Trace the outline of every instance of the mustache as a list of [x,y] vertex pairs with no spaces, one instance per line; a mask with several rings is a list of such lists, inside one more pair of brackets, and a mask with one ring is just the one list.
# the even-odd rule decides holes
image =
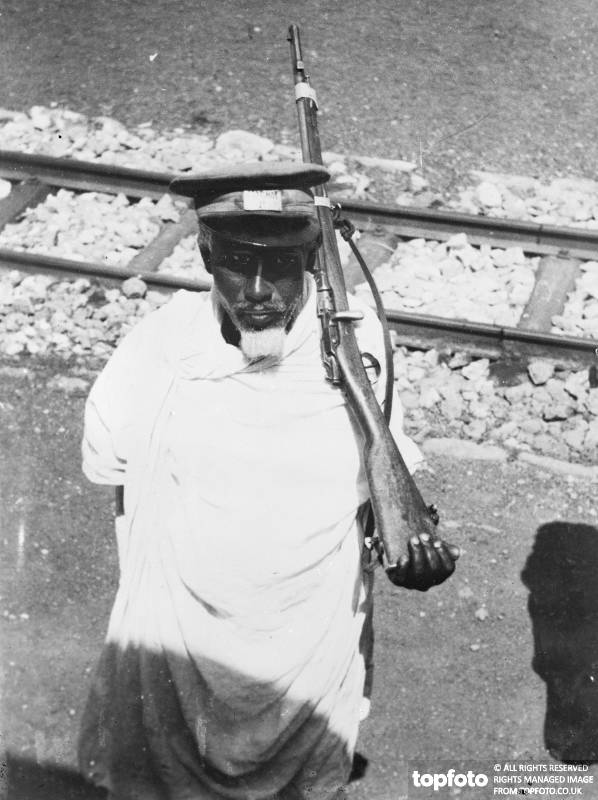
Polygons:
[[263,313],[266,314],[284,314],[286,310],[286,306],[279,304],[242,304],[234,307],[234,314],[246,314]]

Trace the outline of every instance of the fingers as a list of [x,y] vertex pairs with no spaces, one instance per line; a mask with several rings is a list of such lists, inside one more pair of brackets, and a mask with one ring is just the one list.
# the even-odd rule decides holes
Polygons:
[[411,537],[408,542],[408,554],[401,556],[396,566],[390,568],[387,572],[390,579],[394,584],[420,591],[426,591],[430,588],[445,581],[455,571],[455,563],[461,554],[459,548],[439,539],[434,541],[427,532]]
[[410,559],[408,555],[403,555],[398,558],[397,564],[393,567],[390,567],[387,571],[388,576],[394,584],[400,586],[404,586],[407,579],[407,575],[410,564]]
[[410,559],[410,565],[415,577],[422,575],[425,570],[427,562],[427,555],[425,551],[424,543],[426,538],[429,539],[428,534],[422,534],[419,536],[412,536],[408,542],[408,551]]
[[450,576],[455,571],[455,562],[460,554],[459,548],[437,539],[434,543],[434,547],[437,553],[439,561],[442,567],[441,572],[444,572],[445,576],[440,582]]
[[459,558],[461,554],[461,550],[458,546],[445,543],[448,549],[452,559],[455,561]]

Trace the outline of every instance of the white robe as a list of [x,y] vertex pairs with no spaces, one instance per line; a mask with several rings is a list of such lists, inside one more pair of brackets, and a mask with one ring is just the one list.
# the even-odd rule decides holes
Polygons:
[[[324,380],[313,284],[309,298],[288,335],[281,364],[262,371],[248,365],[239,349],[224,342],[211,296],[180,292],[163,308],[144,319],[121,344],[95,384],[87,402],[83,448],[85,473],[91,481],[125,486],[125,517],[117,524],[121,576],[105,646],[83,722],[80,750],[81,766],[92,779],[109,787],[118,800],[199,798],[248,800],[333,797],[348,775],[357,734],[365,661],[358,647],[367,604],[360,566],[360,538],[355,515],[369,495],[358,446],[341,391]],[[365,315],[357,330],[360,347],[384,363],[381,328],[371,309],[353,302]],[[409,468],[421,458],[417,447],[403,434],[400,404],[395,396],[392,429]],[[383,375],[375,389],[380,400],[384,391]]]

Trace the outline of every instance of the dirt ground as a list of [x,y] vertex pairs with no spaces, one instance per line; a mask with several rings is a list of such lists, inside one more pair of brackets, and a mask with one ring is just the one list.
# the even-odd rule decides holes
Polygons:
[[109,114],[128,124],[150,121],[160,129],[181,125],[212,133],[231,128],[245,128],[280,141],[297,141],[287,28],[293,21],[301,27],[307,64],[320,100],[323,149],[416,160],[437,188],[446,189],[460,183],[469,168],[555,177],[565,174],[595,178],[598,148],[595,135],[598,20],[592,0],[505,0],[499,4],[466,0],[376,0],[366,3],[355,0],[303,0],[282,4],[276,0],[168,0],[96,0],[92,4],[74,0],[0,0],[1,71],[0,106],[17,109],[53,102],[94,115]]
[[[445,537],[464,548],[456,576],[425,595],[394,589],[381,573],[377,581],[375,689],[371,716],[362,726],[358,750],[369,763],[363,777],[350,786],[350,800],[395,800],[406,796],[408,776],[417,762],[431,773],[460,765],[490,774],[494,763],[551,761],[547,744],[567,759],[598,758],[598,698],[593,683],[588,683],[598,660],[596,568],[598,555],[594,486],[545,474],[522,464],[435,460],[418,480],[426,498],[438,503]],[[100,650],[117,581],[111,489],[89,485],[81,475],[79,452],[83,397],[45,388],[58,368],[0,368],[0,473],[2,550],[0,616],[4,649],[4,744],[9,754],[9,800],[80,800],[95,796],[74,777],[77,727],[94,664]],[[534,632],[541,645],[536,651],[538,673],[533,669]],[[477,789],[458,797],[486,798]],[[530,593],[536,604],[528,610]]]

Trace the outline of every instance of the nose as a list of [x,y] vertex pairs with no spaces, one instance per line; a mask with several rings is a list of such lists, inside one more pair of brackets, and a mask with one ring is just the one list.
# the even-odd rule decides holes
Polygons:
[[269,301],[273,293],[273,286],[262,276],[263,266],[263,262],[259,260],[255,274],[248,278],[245,287],[245,298],[251,302],[257,304]]

